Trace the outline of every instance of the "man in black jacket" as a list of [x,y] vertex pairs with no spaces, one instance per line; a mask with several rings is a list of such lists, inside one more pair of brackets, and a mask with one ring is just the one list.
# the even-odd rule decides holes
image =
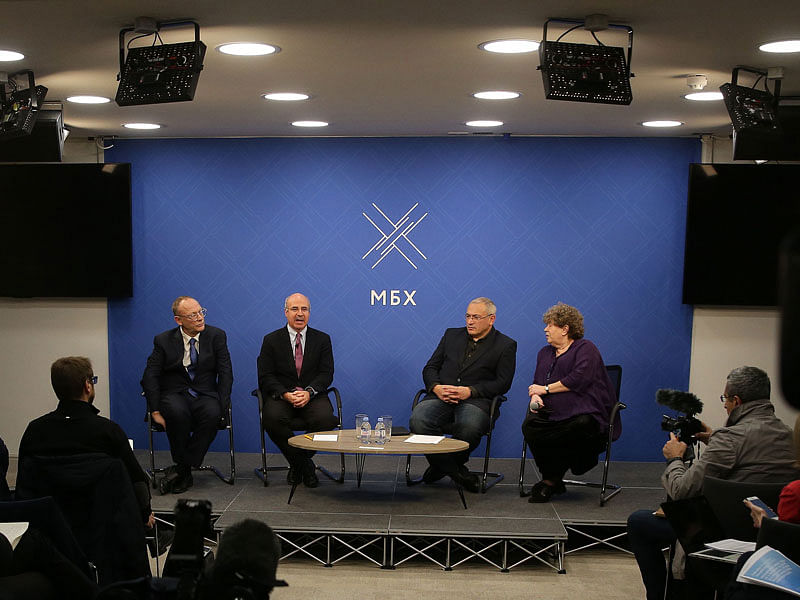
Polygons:
[[481,483],[465,466],[471,451],[480,443],[481,437],[490,429],[489,412],[492,398],[507,393],[514,377],[517,345],[514,340],[496,330],[493,326],[496,316],[496,306],[489,298],[481,297],[473,300],[467,307],[465,328],[448,328],[423,370],[423,380],[428,393],[415,407],[410,419],[411,432],[422,434],[441,435],[443,424],[454,423],[452,437],[469,442],[469,449],[461,453],[426,455],[430,465],[423,476],[425,482],[430,483],[447,475],[467,490],[478,493]]
[[293,434],[290,424],[293,418],[302,418],[307,431],[321,431],[333,429],[338,423],[326,392],[333,380],[334,364],[331,340],[327,333],[308,327],[311,303],[303,294],[295,293],[286,298],[284,310],[288,325],[265,335],[257,364],[259,388],[264,400],[263,428],[285,456],[290,466],[287,481],[291,484],[302,482],[308,487],[316,487],[318,483],[311,452],[290,447],[287,441]]
[[153,421],[161,425],[166,431],[178,479],[171,482],[171,491],[178,494],[185,491],[193,484],[191,468],[200,466],[209,447],[217,433],[220,418],[226,415],[233,382],[233,374],[226,335],[223,330],[206,324],[204,319],[207,312],[194,298],[182,296],[173,301],[172,310],[177,327],[155,336],[153,350],[148,359],[141,382]]

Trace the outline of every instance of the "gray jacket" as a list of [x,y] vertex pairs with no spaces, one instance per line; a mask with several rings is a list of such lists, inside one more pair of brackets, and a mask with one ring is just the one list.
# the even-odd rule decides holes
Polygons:
[[[733,481],[764,482],[782,483],[800,478],[800,472],[794,465],[796,459],[791,429],[775,416],[774,407],[767,398],[747,402],[734,409],[729,416],[725,426],[713,432],[709,438],[708,445],[690,467],[678,459],[668,464],[661,478],[663,486],[672,499],[682,499],[701,495],[703,480],[706,475]],[[673,575],[682,580],[685,560],[683,549],[677,544],[673,565]]]

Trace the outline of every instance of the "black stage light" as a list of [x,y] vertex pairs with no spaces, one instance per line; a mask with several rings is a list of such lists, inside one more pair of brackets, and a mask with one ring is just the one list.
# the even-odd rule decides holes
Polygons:
[[[540,60],[540,69],[542,73],[545,95],[547,99],[622,105],[629,105],[632,101],[630,62],[632,51],[632,28],[621,25],[606,24],[599,28],[589,27],[588,16],[586,21],[567,19],[549,19],[544,23],[543,38],[539,48]],[[608,27],[624,29],[628,32],[628,54],[627,61],[623,48],[610,46],[569,43],[547,40],[547,25],[551,22],[560,22],[574,24],[565,34],[580,26],[590,30],[595,38],[594,32]]]
[[[7,81],[0,82],[0,140],[12,139],[30,134],[36,122],[40,108],[47,92],[47,87],[35,84],[33,71],[25,70],[10,75]],[[27,75],[28,85],[27,89],[19,89],[16,77],[21,75]]]
[[142,31],[132,27],[120,30],[120,73],[118,90],[114,101],[120,106],[143,105],[193,100],[202,68],[206,47],[199,39],[199,25],[192,21],[171,21],[157,23],[154,30],[143,35],[154,35],[159,41],[158,30],[164,27],[195,25],[195,40],[191,42],[153,45],[130,48],[125,58],[125,33]]

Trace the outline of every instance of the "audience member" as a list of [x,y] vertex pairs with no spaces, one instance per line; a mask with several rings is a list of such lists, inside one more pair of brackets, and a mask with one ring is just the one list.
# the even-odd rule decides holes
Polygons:
[[[529,412],[521,428],[541,475],[541,480],[532,487],[529,501],[535,503],[548,502],[552,496],[567,491],[562,479],[568,469],[577,475],[585,473],[597,464],[599,455],[605,448],[609,416],[617,398],[600,353],[595,345],[584,337],[583,317],[577,309],[561,302],[547,310],[543,316],[545,336],[548,344],[539,351],[532,384],[528,389],[530,399]],[[621,434],[621,424],[618,416],[614,430],[615,440]]]
[[409,423],[411,431],[418,434],[441,435],[443,426],[453,422],[452,434],[454,438],[468,442],[470,448],[459,453],[425,455],[430,465],[423,475],[423,481],[431,483],[447,475],[460,486],[472,492],[480,492],[481,481],[465,467],[471,452],[490,428],[489,413],[492,399],[507,392],[512,384],[516,363],[516,342],[493,327],[496,317],[496,306],[489,298],[480,297],[470,301],[465,315],[466,327],[447,329],[422,372],[426,394],[413,410]]
[[216,435],[221,417],[225,415],[233,384],[233,374],[225,330],[205,324],[206,311],[193,297],[179,296],[172,304],[173,317],[177,327],[158,334],[153,341],[153,350],[148,359],[141,381],[152,420],[166,430],[174,463],[160,484],[161,493],[183,493],[193,485],[191,469],[199,467]]
[[292,420],[300,418],[308,431],[322,431],[332,429],[338,425],[327,391],[333,380],[334,362],[331,340],[328,334],[308,326],[310,314],[310,303],[307,297],[299,293],[295,293],[285,298],[284,313],[288,325],[265,335],[257,362],[258,383],[264,403],[262,427],[284,455],[290,467],[287,477],[287,482],[294,485],[302,481],[306,487],[317,487],[318,481],[312,459],[313,452],[292,447],[288,443],[288,439],[294,435],[291,425]]
[[[791,430],[775,416],[774,408],[770,401],[770,382],[766,373],[757,367],[744,366],[732,370],[727,377],[723,393],[720,397],[728,417],[725,426],[696,437],[707,442],[707,446],[699,457],[689,466],[682,459],[688,446],[671,434],[662,451],[667,463],[661,482],[672,500],[701,496],[703,479],[706,475],[734,481],[765,482],[789,481],[798,477]],[[649,600],[661,600],[664,595],[667,573],[662,549],[676,541],[676,536],[667,520],[649,510],[639,510],[628,517],[628,540],[638,563]],[[673,563],[673,575],[678,579],[683,579],[685,557],[678,543]]]

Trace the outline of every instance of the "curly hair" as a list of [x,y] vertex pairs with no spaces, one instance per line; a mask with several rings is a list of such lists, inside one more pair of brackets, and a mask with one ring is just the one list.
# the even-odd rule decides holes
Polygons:
[[546,325],[551,323],[559,327],[563,327],[568,326],[568,337],[573,340],[581,339],[584,335],[583,315],[576,308],[562,302],[558,302],[557,304],[549,308],[543,315],[543,321]]

